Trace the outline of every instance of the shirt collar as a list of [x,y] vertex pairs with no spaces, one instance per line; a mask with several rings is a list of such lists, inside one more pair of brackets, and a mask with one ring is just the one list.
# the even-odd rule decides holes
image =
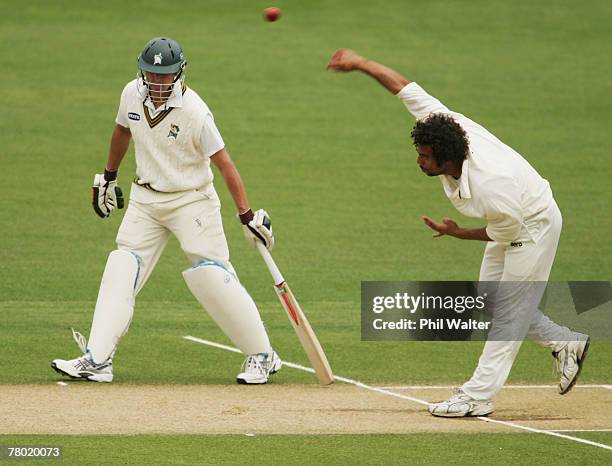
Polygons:
[[449,175],[442,175],[441,178],[446,195],[450,199],[471,199],[471,192],[469,186],[469,158],[467,158],[463,161],[461,175],[459,179],[456,179]]

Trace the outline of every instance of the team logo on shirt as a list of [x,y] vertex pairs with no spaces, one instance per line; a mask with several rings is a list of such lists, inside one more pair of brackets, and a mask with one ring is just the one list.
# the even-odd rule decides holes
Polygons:
[[154,55],[154,65],[162,64],[162,54],[160,53]]
[[128,113],[128,117],[130,120],[139,121],[140,119],[140,115],[138,113],[130,112]]
[[170,126],[170,130],[168,134],[168,137],[174,137],[176,140],[180,129],[178,126],[179,125],[171,124]]

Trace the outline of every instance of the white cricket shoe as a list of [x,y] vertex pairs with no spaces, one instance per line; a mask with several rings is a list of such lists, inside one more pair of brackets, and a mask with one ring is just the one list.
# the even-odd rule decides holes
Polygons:
[[451,397],[446,401],[438,403],[433,403],[429,405],[428,410],[432,415],[442,417],[454,417],[477,416],[486,416],[490,414],[494,411],[492,400],[475,400],[465,393],[459,388],[453,388]]
[[572,389],[576,382],[580,373],[590,345],[590,337],[587,335],[576,333],[577,341],[569,341],[564,348],[557,352],[552,353],[555,360],[557,371],[561,376],[558,388],[559,393],[562,395],[567,393]]
[[70,360],[55,359],[51,363],[51,367],[60,374],[68,376],[72,378],[85,379],[90,381],[103,382],[112,382],[113,378],[112,365],[112,357],[108,359],[104,362],[99,364],[95,363],[86,347],[86,340],[83,335],[71,328],[74,338],[81,351],[85,353],[82,357]]
[[93,361],[89,352],[81,357],[71,360],[54,359],[50,366],[59,373],[74,378],[79,378],[97,382],[112,382],[113,378],[112,363],[112,359],[109,359],[103,363],[97,364]]
[[282,361],[274,351],[270,353],[261,353],[248,355],[243,364],[241,373],[237,375],[237,384],[263,384],[267,383],[270,375],[275,373],[282,368]]

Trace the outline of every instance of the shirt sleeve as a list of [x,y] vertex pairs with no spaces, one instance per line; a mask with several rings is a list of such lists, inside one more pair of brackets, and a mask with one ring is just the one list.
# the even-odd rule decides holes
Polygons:
[[494,192],[487,196],[485,201],[485,214],[487,221],[486,231],[488,236],[495,242],[504,243],[510,243],[518,238],[523,224],[523,216],[519,198],[519,191],[515,185],[510,180],[496,183]]
[[127,84],[122,92],[119,107],[115,121],[118,124],[126,128],[129,128],[129,123],[127,113],[127,91],[129,84]]
[[433,113],[450,113],[450,110],[437,99],[429,94],[420,86],[416,82],[411,82],[399,91],[396,95],[404,104],[410,113],[418,120],[423,119]]
[[224,142],[218,129],[215,124],[213,115],[209,111],[205,118],[201,136],[201,144],[203,153],[205,157],[210,157],[225,147]]

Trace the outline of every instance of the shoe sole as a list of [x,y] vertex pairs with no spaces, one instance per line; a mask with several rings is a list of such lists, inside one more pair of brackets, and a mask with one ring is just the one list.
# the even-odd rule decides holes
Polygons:
[[562,395],[565,395],[573,388],[576,383],[581,372],[584,361],[586,358],[590,345],[590,337],[588,337],[584,348],[582,354],[577,362],[578,362],[578,370],[575,376],[568,386],[565,391],[559,393]]
[[243,385],[262,385],[267,383],[269,381],[255,382],[248,382],[244,379],[237,378],[236,380],[238,384]]
[[476,413],[472,411],[473,412],[468,413],[467,417],[486,417],[493,413],[494,411],[494,410],[491,406],[490,410],[486,411],[482,413]]
[[469,417],[484,417],[488,416],[494,412],[494,408],[491,408],[490,411],[486,411],[483,413],[478,413],[474,411],[469,411],[465,414],[459,413],[436,413],[429,411],[433,416],[438,417],[452,418]]
[[56,364],[52,362],[50,365],[55,371],[61,375],[67,376],[71,378],[71,379],[84,380],[93,382],[97,382],[108,383],[112,382],[112,376],[110,380],[105,380],[104,378],[100,379],[97,379],[95,375],[90,376],[86,377],[80,376],[75,376],[68,373],[59,368]]
[[[249,382],[244,379],[238,378],[236,378],[237,383],[241,385],[259,385],[268,383],[269,379],[269,378],[264,381],[258,382]],[[269,373],[269,376],[276,373],[280,368],[277,369]]]
[[[236,380],[238,384],[243,385],[258,385],[265,384],[267,383],[269,379],[266,380],[261,382],[248,382],[244,379],[238,378]],[[269,375],[273,375],[273,374],[277,373],[280,368],[270,372]]]
[[53,362],[50,365],[55,371],[61,375],[67,376],[73,379],[82,379],[82,377],[74,376],[62,370]]

